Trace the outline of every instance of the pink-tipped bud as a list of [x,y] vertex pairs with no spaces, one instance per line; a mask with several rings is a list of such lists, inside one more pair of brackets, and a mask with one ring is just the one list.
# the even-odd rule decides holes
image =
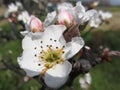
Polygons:
[[57,19],[58,23],[59,24],[64,25],[68,27],[73,24],[73,17],[70,12],[69,12],[66,10],[60,10],[58,14],[58,21]]
[[33,32],[42,32],[43,30],[43,24],[42,23],[37,17],[33,16],[32,15],[30,22],[30,30]]

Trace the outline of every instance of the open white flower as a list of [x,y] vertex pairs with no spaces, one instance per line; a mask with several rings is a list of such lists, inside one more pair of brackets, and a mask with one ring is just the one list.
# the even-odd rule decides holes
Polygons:
[[112,14],[109,12],[105,12],[101,10],[98,12],[102,20],[104,20],[108,19],[112,17]]
[[97,12],[94,16],[94,18],[93,16],[90,20],[90,26],[96,28],[98,28],[102,22],[102,20],[100,18],[98,13]]
[[9,6],[8,4],[8,11],[9,13],[16,12],[18,11],[18,7],[13,3],[12,2]]
[[8,8],[4,15],[5,18],[9,18],[7,17],[11,14],[9,13],[14,13],[18,11],[18,7],[13,3],[12,3],[8,5]]
[[77,1],[76,8],[75,6],[74,10],[76,14],[76,22],[81,23],[87,22],[88,21],[95,15],[97,11],[93,9],[85,11],[87,10],[85,8],[80,1],[78,3]]
[[22,56],[18,58],[18,62],[21,68],[22,68],[26,71],[27,75],[32,77],[41,74],[43,74],[43,78],[47,86],[53,88],[58,88],[60,87],[66,82],[70,72],[71,72],[72,66],[67,60],[72,57],[83,47],[84,43],[83,39],[80,37],[74,37],[71,41],[71,42],[66,43],[66,42],[63,36],[63,33],[66,29],[66,27],[62,25],[50,25],[52,26],[48,26],[44,32],[38,32],[41,33],[39,37],[41,38],[32,40],[31,35],[29,35],[29,34],[25,36],[22,42],[22,46],[23,50]]
[[[84,6],[82,5],[80,1],[78,2],[77,2],[75,7],[74,7],[69,3],[65,3],[59,4],[57,10],[58,8],[58,13],[59,17],[63,18],[62,17],[64,18],[64,15],[61,14],[60,16],[59,13],[60,12],[64,10],[68,12],[69,12],[68,18],[72,18],[71,17],[75,20],[71,20],[73,23],[74,25],[74,23],[79,24],[86,22],[90,20],[93,15],[94,17],[94,15],[96,12],[96,10],[90,10],[86,11]],[[69,21],[67,18],[68,22],[69,22]],[[59,23],[59,18],[58,21]]]
[[57,9],[58,10],[56,14],[56,11],[49,13],[48,14],[46,20],[45,18],[44,26],[47,27],[49,25],[51,25],[55,23],[57,24],[64,25],[67,27],[68,27],[72,25],[77,24],[79,25],[80,24],[88,21],[93,17],[96,12],[96,10],[90,10],[86,11],[84,6],[82,5],[80,1],[76,3],[76,6],[72,7],[74,6],[70,3],[65,2],[60,4],[58,4]]

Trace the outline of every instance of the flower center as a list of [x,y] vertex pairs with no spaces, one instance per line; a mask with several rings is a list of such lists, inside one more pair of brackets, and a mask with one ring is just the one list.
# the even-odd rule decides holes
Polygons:
[[65,60],[62,58],[63,52],[64,54],[63,48],[57,49],[53,49],[50,47],[49,46],[48,50],[44,51],[45,50],[42,51],[40,57],[39,55],[40,60],[42,60],[45,64],[45,69],[43,69],[42,74],[44,74],[48,69],[53,67],[55,65],[63,62]]

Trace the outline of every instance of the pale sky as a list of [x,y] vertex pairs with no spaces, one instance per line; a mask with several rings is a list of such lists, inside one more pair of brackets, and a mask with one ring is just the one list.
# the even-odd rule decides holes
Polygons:
[[114,5],[120,5],[120,0],[110,0],[111,4]]
[[[120,5],[120,0],[109,0],[112,5]],[[77,0],[80,1],[94,1],[92,0]],[[95,0],[98,1],[100,0]]]

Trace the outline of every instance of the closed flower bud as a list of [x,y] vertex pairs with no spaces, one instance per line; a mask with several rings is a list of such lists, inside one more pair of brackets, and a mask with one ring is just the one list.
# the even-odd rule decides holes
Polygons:
[[33,16],[32,15],[30,22],[30,30],[33,32],[42,32],[43,30],[43,24],[42,23],[37,17]]
[[71,25],[72,25],[73,21],[73,17],[71,13],[66,10],[60,10],[58,14],[58,21],[57,19],[58,24],[64,25],[68,27]]

